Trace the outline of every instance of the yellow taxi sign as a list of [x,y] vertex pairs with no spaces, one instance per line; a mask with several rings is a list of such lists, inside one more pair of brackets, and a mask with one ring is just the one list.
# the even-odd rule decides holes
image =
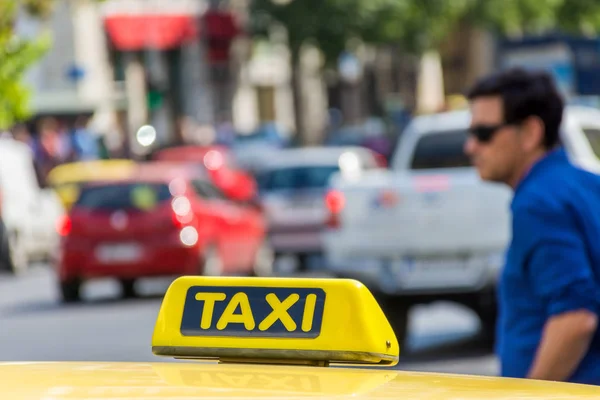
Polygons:
[[167,291],[160,310],[153,335],[152,346],[154,354],[179,358],[214,359],[222,361],[325,365],[332,363],[353,364],[394,365],[398,362],[399,346],[390,324],[370,291],[358,281],[345,279],[210,277],[181,277],[174,281]]

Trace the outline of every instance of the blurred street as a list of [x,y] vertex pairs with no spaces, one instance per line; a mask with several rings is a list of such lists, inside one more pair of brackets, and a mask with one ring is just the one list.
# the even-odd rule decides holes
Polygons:
[[[546,303],[553,293],[577,293],[569,286],[593,275],[580,275],[570,280],[546,266],[568,258],[543,255],[539,271],[526,266],[563,214],[540,214],[544,207],[524,207],[545,222],[536,229],[516,229],[517,191],[545,153],[590,173],[600,174],[600,3],[581,0],[539,2],[494,0],[453,1],[217,0],[0,0],[0,362],[168,362],[166,369],[180,369],[175,359],[152,355],[152,335],[164,294],[176,277],[259,277],[249,281],[199,279],[170,299],[183,297],[181,318],[161,318],[166,334],[153,343],[171,354],[203,354],[225,362],[257,364],[311,364],[322,387],[348,388],[347,382],[372,385],[351,375],[336,384],[318,367],[336,359],[383,365],[400,348],[399,370],[490,376],[569,377],[569,373],[535,374],[545,359],[532,349],[560,349],[568,340],[540,333],[556,315]],[[413,384],[411,374],[397,374],[394,385],[381,384],[385,397],[448,398],[436,388],[446,379],[425,379],[426,391]],[[499,380],[449,377],[457,398],[505,396]],[[554,204],[574,204],[564,214],[580,215],[580,203],[594,211],[599,205],[570,191],[577,179],[551,176],[559,187],[546,197]],[[349,282],[260,280],[273,277],[352,278],[371,290],[396,335],[397,346],[370,296]],[[563,323],[564,331],[582,328],[572,345],[584,349],[598,318],[588,314],[586,323]],[[554,367],[599,365],[600,356],[589,363],[582,352],[560,352],[579,358],[570,364],[556,356]],[[31,380],[11,365],[4,381],[29,388]],[[523,251],[514,252],[517,232],[531,232]],[[508,69],[510,80],[480,78]],[[228,396],[237,385],[226,381],[218,394]],[[497,334],[502,344],[498,357],[489,344]],[[583,216],[575,226],[581,231],[592,227]],[[585,242],[591,255],[597,228]],[[54,369],[63,365],[51,364],[50,385],[57,385]],[[139,371],[114,381],[125,386]],[[244,389],[265,389],[261,378]],[[539,82],[525,71],[546,72]],[[480,97],[491,111],[479,112]],[[91,390],[104,390],[104,384],[89,384]],[[522,303],[512,315],[509,302]],[[474,393],[489,383],[490,392]],[[0,398],[18,399],[0,390]],[[58,400],[50,390],[43,399]],[[544,299],[522,300],[537,293]],[[285,386],[287,377],[272,378]],[[521,263],[515,253],[529,256]]]
[[[19,278],[4,274],[0,276],[0,361],[176,361],[152,355],[150,345],[154,324],[164,291],[170,280],[153,280],[140,282],[139,290],[143,294],[139,299],[125,300],[120,299],[118,285],[109,281],[95,282],[84,288],[84,303],[66,306],[59,303],[52,270],[40,265]],[[441,303],[430,306],[418,306],[411,315],[411,334],[409,341],[412,351],[399,365],[398,369],[470,374],[497,375],[496,359],[476,339],[479,322],[470,311],[447,303]]]

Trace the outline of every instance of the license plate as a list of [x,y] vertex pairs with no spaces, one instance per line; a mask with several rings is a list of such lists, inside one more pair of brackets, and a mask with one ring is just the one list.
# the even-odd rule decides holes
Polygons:
[[397,283],[404,288],[432,288],[465,287],[474,286],[478,284],[486,264],[463,258],[418,259],[407,258],[392,263],[392,270],[396,278]]
[[138,244],[132,243],[123,243],[121,244],[107,244],[98,246],[96,250],[96,257],[100,262],[105,263],[130,262],[138,261],[142,256],[142,249]]

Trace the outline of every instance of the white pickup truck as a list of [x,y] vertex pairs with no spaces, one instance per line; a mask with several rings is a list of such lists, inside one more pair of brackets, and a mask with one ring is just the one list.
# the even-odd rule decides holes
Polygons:
[[[337,276],[358,279],[378,294],[401,343],[406,339],[408,312],[411,305],[441,300],[456,301],[474,310],[481,319],[482,327],[488,338],[493,339],[496,315],[495,285],[510,237],[510,210],[511,190],[503,185],[483,182],[462,151],[470,116],[467,110],[418,117],[408,126],[399,143],[389,169],[369,170],[352,179],[336,174],[330,180],[329,198],[337,199],[330,220],[336,221],[322,234],[327,268]],[[574,163],[589,170],[600,172],[600,111],[591,108],[570,106],[566,110],[561,133],[561,140]]]

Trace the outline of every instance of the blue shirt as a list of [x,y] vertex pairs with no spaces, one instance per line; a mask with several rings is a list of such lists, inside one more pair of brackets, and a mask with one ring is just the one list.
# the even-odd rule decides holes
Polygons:
[[94,160],[99,158],[99,149],[97,141],[91,133],[85,129],[75,129],[72,134],[72,144],[76,152],[78,160]]
[[[512,216],[512,239],[506,257],[506,263],[501,275],[498,294],[499,300],[499,317],[497,351],[500,359],[502,376],[515,377],[526,377],[533,363],[545,324],[551,316],[574,310],[586,309],[598,314],[600,308],[600,177],[573,166],[568,160],[564,148],[551,152],[534,165],[517,187],[511,204]],[[600,334],[596,332],[588,352],[569,381],[581,383],[600,384]]]

